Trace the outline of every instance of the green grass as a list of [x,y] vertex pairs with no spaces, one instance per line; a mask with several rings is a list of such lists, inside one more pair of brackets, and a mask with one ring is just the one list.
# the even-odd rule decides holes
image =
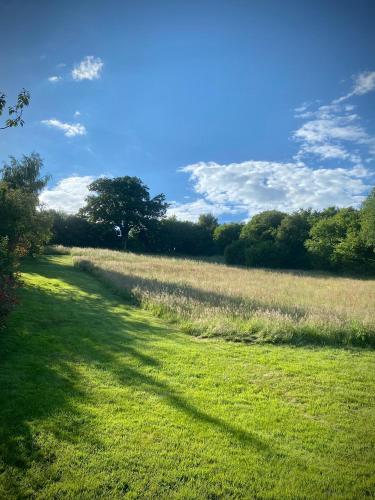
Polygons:
[[72,267],[71,256],[52,256],[24,265],[21,303],[11,317],[9,327],[0,334],[0,498],[200,498],[362,498],[375,496],[375,352],[370,350],[235,344],[218,339],[202,340],[180,333],[148,313],[126,304],[93,277]]

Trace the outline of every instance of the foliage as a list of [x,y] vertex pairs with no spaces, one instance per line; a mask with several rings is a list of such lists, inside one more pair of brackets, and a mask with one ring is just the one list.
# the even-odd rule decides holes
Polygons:
[[235,241],[239,239],[243,224],[237,223],[225,223],[217,226],[214,230],[213,234],[213,238],[215,245],[216,249],[219,254],[223,255],[226,247]]
[[[0,127],[0,131],[5,129],[24,125],[23,114],[24,108],[28,106],[30,102],[30,93],[24,89],[18,94],[16,105],[8,106],[8,117],[5,121],[5,125]],[[6,95],[0,91],[0,115],[1,117],[6,106]]]
[[121,242],[113,228],[109,228],[106,224],[91,222],[82,216],[69,214],[50,210],[50,214],[52,221],[52,236],[49,244],[71,246],[109,248],[120,248]]
[[289,268],[309,268],[309,257],[307,253],[307,250],[304,244],[308,237],[312,224],[310,211],[301,211],[303,210],[285,216],[281,221],[277,229],[275,237],[275,242],[278,247],[278,253],[281,254],[280,263],[280,267]]
[[271,210],[262,212],[252,217],[250,221],[242,227],[241,235],[241,239],[246,240],[250,242],[270,240],[274,240],[279,226],[284,218],[286,217],[286,214],[275,210]]
[[151,221],[156,220],[164,216],[167,208],[164,194],[160,194],[152,198],[150,196],[148,187],[137,177],[133,177],[126,176],[112,179],[106,178],[98,179],[89,185],[89,190],[94,193],[87,198],[85,207],[79,213],[91,222],[105,224],[110,229],[118,228],[121,236],[123,248],[126,250],[130,231],[144,230]]
[[372,249],[375,253],[375,189],[374,187],[363,204],[361,212],[361,235],[366,245]]
[[314,267],[320,269],[366,271],[370,271],[373,266],[370,253],[364,244],[361,235],[361,214],[357,211],[351,208],[339,210],[336,214],[330,217],[318,220],[313,226],[310,232],[310,237],[306,242],[306,246],[311,256]]
[[1,305],[0,312],[0,322],[4,322],[5,316],[16,302],[15,294],[18,283],[16,271],[19,259],[25,255],[39,253],[50,236],[50,219],[49,214],[41,209],[38,196],[41,189],[46,185],[48,178],[40,176],[42,161],[38,155],[33,154],[18,161],[14,158],[10,159],[10,164],[5,164],[1,171],[0,186],[0,298]]
[[212,214],[208,213],[206,214],[201,214],[198,219],[198,225],[207,229],[208,232],[212,235],[214,231],[218,226],[218,219]]
[[180,221],[173,217],[160,221],[157,227],[154,242],[150,245],[151,251],[160,253],[190,255],[211,255],[213,252],[213,243],[210,229],[203,225],[187,221]]
[[245,251],[247,247],[247,244],[245,240],[238,240],[233,242],[226,247],[224,252],[225,262],[231,265],[245,265],[246,261],[245,256]]
[[50,219],[47,213],[39,208],[39,193],[48,181],[48,177],[41,177],[40,172],[44,163],[38,155],[32,153],[29,157],[25,156],[19,161],[11,157],[11,164],[5,164],[1,171],[0,192],[0,211],[3,215],[0,221],[0,236],[8,237],[8,252],[18,257],[31,253],[37,253],[50,236]]

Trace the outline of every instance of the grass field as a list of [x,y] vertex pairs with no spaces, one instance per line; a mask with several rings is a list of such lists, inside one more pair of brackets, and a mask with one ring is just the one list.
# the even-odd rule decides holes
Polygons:
[[106,250],[73,248],[72,252],[77,265],[94,273],[117,290],[132,294],[144,308],[152,310],[157,315],[175,321],[180,329],[198,336],[218,336],[233,340],[298,344],[303,343],[318,344],[375,346],[375,279],[342,277],[314,272],[273,271],[258,269],[245,269],[194,260],[131,254]]
[[236,344],[218,339],[202,340],[179,332],[147,312],[128,305],[93,277],[74,268],[70,256],[54,256],[27,263],[23,270],[24,287],[21,292],[21,303],[11,317],[9,326],[0,336],[0,498],[69,498],[73,499],[160,498],[367,498],[375,495],[375,352],[371,350],[260,344]]

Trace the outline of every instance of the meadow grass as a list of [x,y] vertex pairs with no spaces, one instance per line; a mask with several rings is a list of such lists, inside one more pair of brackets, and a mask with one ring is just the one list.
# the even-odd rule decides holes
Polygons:
[[375,279],[343,277],[326,273],[295,271],[279,271],[260,269],[248,269],[186,259],[134,254],[105,250],[73,248],[71,252],[76,265],[93,273],[122,293],[135,298],[138,304],[160,316],[175,322],[184,331],[198,336],[209,337],[217,336],[236,341],[283,343],[306,343],[340,345],[375,346]]
[[[375,496],[375,351],[352,348],[274,346],[270,344],[235,344],[218,339],[203,340],[181,333],[146,311],[132,307],[90,275],[73,268],[71,256],[52,256],[25,263],[22,276],[25,283],[18,308],[12,313],[8,327],[0,334],[0,498],[81,499],[154,498],[214,499],[223,498],[368,498]],[[165,265],[163,260],[156,259],[155,264]]]

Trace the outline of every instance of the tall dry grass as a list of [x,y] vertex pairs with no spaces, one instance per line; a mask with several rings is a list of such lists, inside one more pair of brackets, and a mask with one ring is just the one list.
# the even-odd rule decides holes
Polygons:
[[95,274],[118,291],[135,297],[139,304],[159,315],[178,322],[183,329],[193,334],[203,336],[218,336],[237,341],[255,341],[357,345],[375,345],[375,280],[340,277],[322,273],[291,271],[273,271],[261,269],[246,269],[186,259],[133,254],[106,250],[73,248],[71,252],[76,266]]

